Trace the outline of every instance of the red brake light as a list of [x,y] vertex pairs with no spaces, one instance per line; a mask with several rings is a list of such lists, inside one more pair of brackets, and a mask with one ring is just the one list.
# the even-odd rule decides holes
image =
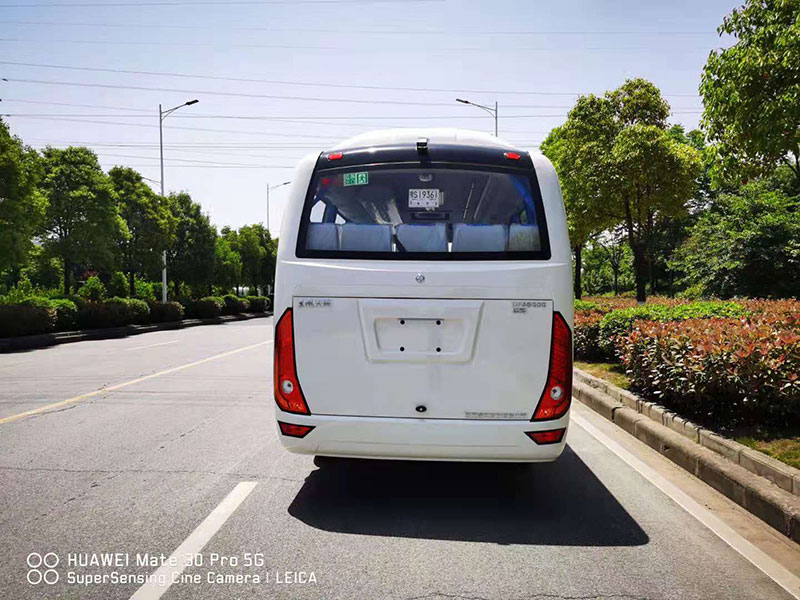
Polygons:
[[560,443],[563,438],[565,432],[565,428],[536,432],[525,432],[536,444],[543,445]]
[[504,156],[508,159],[513,160],[520,160],[521,156],[519,153],[515,152],[505,152]]
[[553,313],[553,328],[551,342],[549,370],[547,382],[532,419],[534,421],[558,419],[564,415],[570,406],[571,398],[572,370],[572,334],[563,316],[558,312]]
[[341,152],[332,152],[327,155],[328,160],[330,161],[339,160],[343,158],[343,153]]
[[300,414],[310,414],[297,377],[295,359],[293,333],[293,322],[292,309],[290,308],[283,313],[276,326],[274,346],[274,395],[276,403],[283,411]]
[[278,421],[278,424],[282,434],[286,436],[300,438],[304,437],[314,429],[314,426],[308,426],[291,424]]

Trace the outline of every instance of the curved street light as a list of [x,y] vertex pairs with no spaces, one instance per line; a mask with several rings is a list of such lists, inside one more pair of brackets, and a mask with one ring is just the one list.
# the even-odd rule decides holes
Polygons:
[[279,188],[287,185],[291,183],[291,181],[287,181],[282,183],[271,186],[268,183],[266,191],[267,192],[266,197],[266,228],[269,232],[269,195],[271,190]]
[[495,137],[498,137],[498,104],[496,101],[494,108],[469,101],[469,100],[458,98],[455,100],[460,103],[474,106],[479,108],[487,112],[494,117],[495,128],[494,133]]
[[[166,117],[177,110],[185,106],[189,106],[198,103],[199,99],[193,99],[182,104],[166,110],[162,110],[162,105],[159,103],[159,136],[160,158],[160,184],[162,197],[165,197],[164,168],[163,135],[163,122]],[[167,254],[165,249],[162,253],[162,302],[167,303]]]

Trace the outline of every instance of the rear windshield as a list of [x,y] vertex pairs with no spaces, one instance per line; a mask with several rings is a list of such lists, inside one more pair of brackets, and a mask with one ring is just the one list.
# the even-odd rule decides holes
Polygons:
[[537,184],[529,173],[477,168],[423,168],[419,166],[408,168],[392,165],[319,171],[312,180],[301,220],[297,251],[299,257],[368,258],[414,260],[476,260],[509,259],[544,260],[550,255],[542,204]]

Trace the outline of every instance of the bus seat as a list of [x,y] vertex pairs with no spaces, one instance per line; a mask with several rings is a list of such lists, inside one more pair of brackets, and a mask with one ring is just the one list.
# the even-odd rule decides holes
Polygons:
[[541,250],[541,242],[539,228],[537,225],[512,224],[510,227],[508,247],[509,251],[537,251]]
[[396,233],[397,240],[407,252],[447,252],[447,237],[446,226],[443,222],[433,224],[408,224],[398,225]]
[[339,250],[339,236],[338,225],[331,223],[311,223],[308,228],[306,244],[306,248],[310,250]]
[[507,238],[507,226],[498,224],[490,225],[471,225],[460,223],[454,225],[454,229],[452,249],[453,252],[501,252],[505,250]]
[[351,223],[346,223],[341,226],[341,250],[346,251],[357,251],[388,252],[392,252],[392,230],[390,225],[359,224]]

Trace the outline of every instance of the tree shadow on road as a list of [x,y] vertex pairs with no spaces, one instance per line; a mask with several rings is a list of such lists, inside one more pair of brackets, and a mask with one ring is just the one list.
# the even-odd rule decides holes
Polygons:
[[580,546],[633,546],[647,544],[649,537],[576,454],[568,446],[556,462],[529,465],[361,460],[328,460],[319,462],[320,468],[310,474],[288,509],[291,515],[310,526],[327,531],[369,535],[514,544]]

